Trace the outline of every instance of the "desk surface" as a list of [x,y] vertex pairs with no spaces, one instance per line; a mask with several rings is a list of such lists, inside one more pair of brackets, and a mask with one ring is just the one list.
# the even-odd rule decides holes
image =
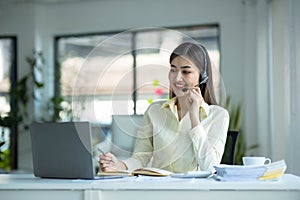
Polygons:
[[213,179],[193,179],[151,178],[149,177],[145,179],[137,178],[133,177],[120,179],[92,180],[78,180],[56,179],[47,179],[37,178],[30,174],[0,174],[0,190],[17,190],[21,189],[36,190],[100,190],[104,191],[109,190],[194,190],[215,191],[219,190],[228,191],[238,190],[259,191],[263,190],[282,191],[300,191],[300,177],[289,174],[283,175],[280,180],[274,181],[232,182],[220,182]]

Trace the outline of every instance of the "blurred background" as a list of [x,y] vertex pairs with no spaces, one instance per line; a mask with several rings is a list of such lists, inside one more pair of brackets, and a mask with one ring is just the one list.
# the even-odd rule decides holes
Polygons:
[[299,65],[300,33],[299,15],[300,2],[296,0],[196,0],[80,0],[0,0],[0,125],[1,129],[0,142],[0,168],[6,171],[32,171],[31,147],[28,126],[32,121],[89,121],[99,127],[101,134],[107,136],[114,115],[142,115],[151,101],[168,98],[168,82],[167,78],[169,54],[179,43],[190,40],[202,43],[208,50],[216,71],[221,74],[221,79],[216,80],[216,86],[220,88],[219,99],[220,104],[229,110],[231,118],[230,129],[240,131],[239,141],[236,151],[236,163],[238,164],[242,155],[257,155],[269,157],[274,161],[283,159],[287,162],[288,172],[300,175],[300,158],[296,154],[296,147],[300,138],[300,69]]

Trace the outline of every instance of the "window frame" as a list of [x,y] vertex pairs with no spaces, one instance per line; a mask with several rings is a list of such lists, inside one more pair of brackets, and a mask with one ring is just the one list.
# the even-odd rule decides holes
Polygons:
[[[10,91],[7,95],[12,92],[12,89],[16,87],[17,82],[18,78],[17,74],[18,70],[17,63],[17,36],[13,35],[0,35],[0,40],[3,39],[10,39],[12,43],[11,56],[11,63],[10,78],[11,84]],[[14,125],[14,126],[10,128],[10,133],[9,137],[10,143],[9,147],[10,155],[10,165],[12,170],[14,170],[18,169],[18,125]],[[10,101],[11,111],[14,111],[17,107],[15,99],[11,98],[10,97]]]

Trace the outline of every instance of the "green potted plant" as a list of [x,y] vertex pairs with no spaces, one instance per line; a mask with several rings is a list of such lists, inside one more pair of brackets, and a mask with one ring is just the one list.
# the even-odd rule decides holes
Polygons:
[[245,156],[247,151],[253,149],[257,148],[258,146],[257,144],[247,147],[247,146],[246,142],[244,138],[244,134],[241,125],[242,116],[242,112],[241,105],[239,104],[236,106],[232,106],[230,102],[230,97],[227,97],[226,99],[226,103],[225,107],[226,107],[229,113],[230,117],[229,130],[236,131],[240,132],[239,133],[236,145],[235,158],[235,164],[240,165],[242,164],[242,157]]
[[[28,130],[29,125],[32,121],[28,115],[28,105],[29,101],[41,101],[36,93],[36,92],[44,87],[44,83],[38,80],[38,76],[43,73],[42,72],[45,65],[45,60],[42,52],[37,51],[33,51],[33,56],[25,58],[29,68],[29,72],[16,82],[15,87],[10,90],[10,96],[14,101],[13,109],[8,113],[4,116],[0,116],[0,126],[1,130],[0,145],[0,168],[7,171],[11,170],[11,157],[13,156],[10,148],[3,148],[8,141],[3,141],[3,136],[5,131],[14,129],[16,135],[19,128],[23,128],[24,130]],[[59,113],[63,110],[69,114],[72,112],[69,110],[65,111],[61,105],[64,100],[61,96],[57,98],[53,97],[46,103],[46,107],[47,111],[51,110],[53,112],[47,112],[47,114],[51,113],[51,116],[43,117],[39,121],[59,121],[60,119]],[[33,82],[33,89],[29,87]],[[10,145],[12,145],[11,142],[10,140]],[[32,119],[35,121],[37,119]]]
[[[41,71],[44,63],[44,59],[41,52],[33,51],[33,57],[27,57],[26,60],[30,68],[28,73],[25,75],[15,83],[15,87],[11,88],[9,96],[13,101],[12,110],[4,116],[0,116],[0,124],[2,136],[7,129],[14,130],[15,134],[17,134],[18,127],[24,128],[27,131],[29,123],[28,112],[28,104],[31,98],[36,100],[37,98],[34,92],[30,93],[29,84],[32,83],[34,84],[34,89],[39,89],[45,86],[41,81],[37,81],[37,72]],[[9,148],[4,150],[0,148],[0,168],[7,170],[11,169],[10,157],[12,156]],[[8,141],[0,141],[2,147]],[[10,144],[11,145],[12,140],[11,139]]]

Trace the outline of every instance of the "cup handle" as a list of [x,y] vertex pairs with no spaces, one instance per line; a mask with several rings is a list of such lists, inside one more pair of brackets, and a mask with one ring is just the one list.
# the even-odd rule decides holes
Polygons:
[[271,164],[271,159],[270,158],[266,158],[265,161],[265,163],[263,164],[267,165]]

